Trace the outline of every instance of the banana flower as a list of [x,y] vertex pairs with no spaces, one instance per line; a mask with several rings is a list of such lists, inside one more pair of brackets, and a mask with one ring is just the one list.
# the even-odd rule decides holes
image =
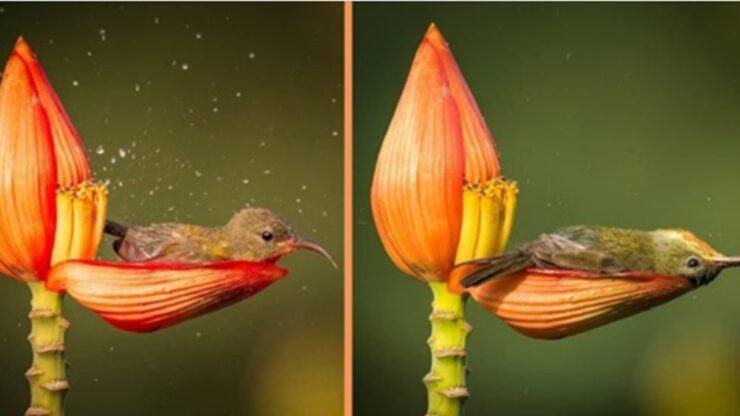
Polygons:
[[435,25],[431,25],[417,50],[404,88],[379,153],[372,185],[371,201],[375,224],[384,247],[394,264],[406,274],[429,284],[433,292],[432,335],[429,340],[432,357],[432,369],[423,379],[428,391],[428,414],[441,415],[460,414],[463,400],[469,394],[465,385],[465,341],[471,326],[464,321],[463,294],[458,282],[465,273],[464,267],[455,268],[456,264],[501,253],[509,238],[515,210],[517,189],[515,184],[502,178],[492,135],[454,58],[447,43]]
[[62,416],[64,412],[64,397],[70,386],[66,378],[65,333],[70,323],[62,317],[62,299],[65,291],[117,328],[140,332],[153,331],[215,310],[251,296],[285,275],[286,271],[270,263],[227,262],[207,265],[177,264],[134,265],[94,261],[105,223],[108,192],[105,185],[93,182],[89,161],[81,139],[29,45],[21,38],[17,42],[6,65],[0,87],[0,273],[27,284],[32,292],[30,341],[33,349],[33,364],[26,374],[31,388],[31,404],[25,416]]

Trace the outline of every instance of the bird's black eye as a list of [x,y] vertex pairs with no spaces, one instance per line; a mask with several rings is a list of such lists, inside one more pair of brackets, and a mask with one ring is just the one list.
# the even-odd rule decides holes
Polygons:
[[274,236],[272,232],[268,231],[263,231],[260,236],[266,242],[268,242],[272,240]]
[[695,268],[699,266],[700,265],[700,261],[696,258],[692,257],[687,262],[687,266],[690,268]]

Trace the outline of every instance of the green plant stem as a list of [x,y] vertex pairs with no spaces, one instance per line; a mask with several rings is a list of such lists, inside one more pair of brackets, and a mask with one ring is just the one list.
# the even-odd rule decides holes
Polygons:
[[69,326],[68,321],[62,317],[62,295],[48,291],[44,287],[43,282],[33,281],[28,283],[32,296],[29,316],[31,323],[31,332],[28,338],[33,352],[33,364],[26,374],[30,386],[31,404],[25,416],[64,416],[64,397],[69,387],[66,376],[65,346],[64,341],[65,333]]
[[427,416],[456,416],[462,414],[463,405],[468,393],[465,382],[466,374],[465,358],[466,354],[466,339],[472,328],[464,319],[464,306],[465,300],[462,295],[456,294],[448,291],[445,282],[434,282],[429,284],[433,294],[432,311],[429,317],[431,324],[431,335],[428,341],[431,353],[431,370],[423,379],[428,391],[428,405]]

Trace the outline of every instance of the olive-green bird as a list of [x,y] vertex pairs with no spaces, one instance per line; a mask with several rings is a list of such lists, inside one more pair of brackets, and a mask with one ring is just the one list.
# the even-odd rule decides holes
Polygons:
[[612,275],[620,273],[652,273],[659,275],[682,277],[689,280],[694,287],[711,283],[723,269],[740,265],[740,257],[725,257],[690,232],[679,229],[664,229],[649,231],[591,226],[572,226],[539,236],[536,240],[521,244],[514,252],[495,257],[468,262],[483,266],[461,280],[461,285],[466,288],[478,285],[490,279],[531,268],[569,270],[594,273],[598,275]]
[[201,263],[234,260],[257,262],[270,261],[277,261],[280,257],[300,248],[312,250],[324,256],[336,267],[332,258],[320,245],[297,235],[289,224],[276,214],[267,209],[257,208],[248,208],[237,212],[224,226],[208,227],[177,223],[162,223],[145,226],[128,227],[106,220],[105,233],[117,237],[112,246],[119,257],[128,262],[174,262]]

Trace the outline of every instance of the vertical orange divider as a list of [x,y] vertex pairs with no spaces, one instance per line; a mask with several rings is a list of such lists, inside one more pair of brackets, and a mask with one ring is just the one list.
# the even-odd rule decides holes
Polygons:
[[352,353],[353,347],[352,280],[353,248],[352,241],[353,209],[352,205],[353,197],[352,191],[353,187],[352,178],[352,139],[353,135],[352,114],[353,103],[352,84],[352,69],[353,59],[352,48],[353,44],[352,31],[352,1],[345,1],[344,6],[344,146],[344,258],[344,357],[344,416],[351,416],[353,404],[353,370]]

